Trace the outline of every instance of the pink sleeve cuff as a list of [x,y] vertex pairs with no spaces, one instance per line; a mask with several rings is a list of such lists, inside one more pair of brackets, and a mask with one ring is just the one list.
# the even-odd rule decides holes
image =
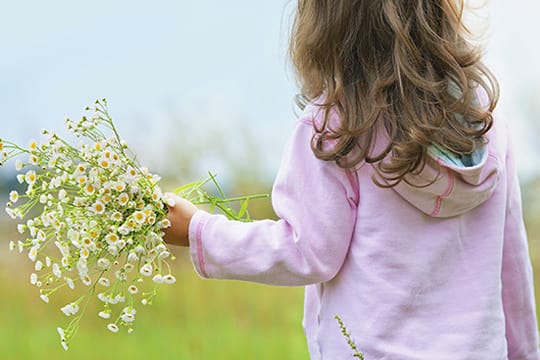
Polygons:
[[196,271],[201,277],[205,278],[209,278],[205,263],[203,246],[202,241],[202,233],[205,225],[207,221],[211,215],[203,210],[198,210],[193,216],[190,222],[189,227],[189,231],[188,235],[190,247],[190,254],[192,262]]

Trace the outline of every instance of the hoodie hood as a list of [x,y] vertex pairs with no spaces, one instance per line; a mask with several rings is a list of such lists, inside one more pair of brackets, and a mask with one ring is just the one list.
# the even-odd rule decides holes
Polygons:
[[480,205],[490,198],[499,180],[498,160],[490,155],[486,144],[482,149],[477,150],[476,155],[466,159],[461,159],[450,156],[436,148],[429,149],[429,155],[424,168],[420,174],[407,176],[405,181],[401,182],[392,189],[418,209],[429,216],[443,218],[457,216],[469,211]]
[[[436,145],[429,148],[425,166],[421,173],[414,175],[409,174],[397,185],[391,188],[404,199],[423,213],[432,217],[445,218],[457,216],[467,212],[482,204],[491,197],[499,181],[501,169],[499,150],[506,146],[502,143],[506,136],[500,136],[495,123],[487,135],[487,143],[477,149],[469,156],[457,156]],[[390,140],[383,124],[378,124],[376,140],[372,149],[374,154],[380,154],[386,147]],[[322,117],[317,103],[322,100],[318,99],[306,107],[306,112],[311,112],[314,120]],[[487,99],[484,93],[479,90],[478,95],[479,104],[487,103]],[[339,124],[339,117],[334,110],[331,114],[331,124]],[[371,164],[377,173],[377,165]],[[326,146],[333,146],[332,141]],[[382,178],[377,179],[384,183]]]
[[[459,156],[447,151],[440,146],[435,145],[428,147],[428,155],[424,169],[417,175],[410,174],[404,177],[406,181],[402,181],[392,189],[412,205],[424,213],[432,217],[445,218],[457,216],[467,212],[482,204],[490,198],[498,184],[501,170],[497,153],[499,148],[504,148],[503,137],[498,135],[498,126],[493,126],[486,136],[488,141],[477,149],[469,156]],[[382,126],[377,129],[380,135],[375,144],[376,151],[384,149],[390,140],[387,133]],[[479,104],[488,104],[486,94],[478,89],[477,96],[473,101]],[[450,88],[451,92],[456,92],[456,89]]]

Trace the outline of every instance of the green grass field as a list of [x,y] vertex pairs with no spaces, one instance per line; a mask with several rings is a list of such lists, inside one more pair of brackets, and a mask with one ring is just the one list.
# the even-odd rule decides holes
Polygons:
[[[60,345],[56,327],[66,324],[61,322],[67,320],[58,308],[65,304],[55,296],[48,305],[42,302],[34,288],[29,285],[27,279],[28,269],[3,261],[0,273],[0,359],[107,359],[111,358],[144,359],[308,359],[301,323],[303,290],[299,288],[279,288],[239,282],[203,280],[195,275],[185,254],[180,254],[176,271],[178,282],[171,286],[163,286],[153,305],[139,308],[134,332],[128,335],[124,330],[114,335],[105,328],[106,322],[97,316],[97,308],[89,308],[81,323],[81,327],[68,352],[64,351]],[[16,256],[17,260],[27,262],[23,255]]]

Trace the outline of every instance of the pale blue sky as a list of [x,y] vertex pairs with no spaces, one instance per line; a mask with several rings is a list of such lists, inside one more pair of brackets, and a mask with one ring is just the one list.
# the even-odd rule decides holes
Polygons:
[[[146,163],[157,168],[172,161],[162,161],[167,156],[163,145],[175,141],[182,129],[171,129],[171,119],[180,118],[190,121],[193,127],[184,130],[196,135],[227,125],[233,129],[246,124],[258,135],[255,140],[263,150],[265,167],[270,177],[277,170],[282,147],[294,122],[292,99],[296,89],[285,59],[287,33],[294,1],[213,0],[99,1],[12,1],[0,0],[0,107],[0,136],[22,142],[38,135],[42,127],[62,129],[64,116],[79,117],[85,105],[99,97],[107,97],[122,134]],[[526,124],[540,115],[540,79],[537,16],[540,12],[540,2],[534,0],[490,1],[491,24],[488,60],[503,83],[503,108],[515,124],[521,171],[526,174],[533,168],[539,169],[537,158],[540,152],[537,140]],[[219,167],[219,159],[205,157],[200,168]],[[240,132],[232,131],[228,135],[231,144],[242,144]]]

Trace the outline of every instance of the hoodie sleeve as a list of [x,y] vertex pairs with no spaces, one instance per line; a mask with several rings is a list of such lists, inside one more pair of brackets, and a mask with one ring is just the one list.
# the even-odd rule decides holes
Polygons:
[[521,195],[513,157],[510,149],[507,156],[508,186],[508,198],[504,238],[502,276],[502,295],[506,327],[506,335],[508,347],[508,360],[540,360],[539,341],[536,316],[532,266],[529,257],[527,238],[523,221],[521,203]]
[[223,215],[213,215],[201,210],[197,211],[190,222],[189,237],[192,262],[199,275],[206,278],[237,279],[276,285],[304,285],[328,281],[334,277],[341,267],[349,247],[356,218],[356,192],[352,174],[338,167],[335,163],[319,160],[313,154],[310,143],[314,127],[306,122],[299,121],[286,148],[272,192],[272,203],[279,220],[264,220],[247,223],[228,220]]

